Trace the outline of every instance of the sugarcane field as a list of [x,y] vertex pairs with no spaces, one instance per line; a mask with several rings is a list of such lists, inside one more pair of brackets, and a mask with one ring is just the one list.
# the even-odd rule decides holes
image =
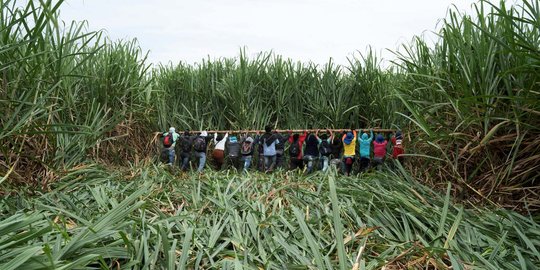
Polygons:
[[450,269],[540,269],[540,0],[410,1],[325,0],[263,1],[244,0],[210,1],[0,0],[0,270],[69,269]]

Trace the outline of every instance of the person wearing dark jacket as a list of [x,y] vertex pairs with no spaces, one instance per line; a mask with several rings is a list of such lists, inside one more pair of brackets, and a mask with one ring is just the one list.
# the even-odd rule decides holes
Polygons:
[[191,158],[191,154],[193,145],[193,141],[197,136],[191,136],[189,130],[186,130],[179,140],[180,153],[181,163],[181,170],[186,171],[189,169],[189,163]]
[[242,139],[242,140],[240,152],[241,154],[241,159],[240,159],[243,164],[243,172],[246,173],[249,169],[250,168],[253,157],[255,146],[258,142],[260,136],[256,136],[255,139],[254,139],[249,135]]
[[228,165],[238,170],[240,169],[240,150],[241,146],[239,141],[237,137],[235,135],[231,135],[228,140],[226,144],[226,148],[228,153]]
[[333,133],[330,129],[326,131],[328,132],[330,136],[328,136],[328,134],[323,134],[319,137],[318,133],[320,132],[318,131],[316,132],[316,136],[318,140],[319,144],[320,160],[320,164],[323,172],[326,172],[328,168],[331,154],[332,154],[332,147]]
[[304,160],[307,165],[307,172],[305,173],[311,173],[314,169],[314,165],[319,156],[319,141],[316,135],[314,134],[309,134],[305,143]]
[[293,169],[300,168],[302,171],[304,167],[303,158],[303,150],[302,152],[304,142],[307,136],[307,132],[305,132],[301,135],[297,134],[292,135],[292,131],[289,132],[289,137],[288,141],[290,145],[289,147],[290,165],[290,170],[295,170]]

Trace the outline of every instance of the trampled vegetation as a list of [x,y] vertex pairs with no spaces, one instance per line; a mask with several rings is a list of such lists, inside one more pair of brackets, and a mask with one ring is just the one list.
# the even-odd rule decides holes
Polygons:
[[0,243],[5,251],[0,256],[0,261],[11,261],[11,269],[62,268],[76,268],[83,265],[105,268],[122,269],[153,267],[168,269],[214,268],[277,269],[350,269],[356,264],[357,269],[378,269],[382,267],[416,268],[465,269],[472,267],[495,269],[533,269],[540,261],[540,254],[536,248],[540,237],[540,226],[537,221],[508,210],[468,209],[451,202],[450,187],[445,195],[441,195],[420,184],[404,173],[371,174],[360,179],[317,175],[306,177],[296,172],[273,174],[227,175],[221,172],[209,173],[202,177],[190,175],[180,179],[158,168],[142,167],[112,173],[95,166],[84,166],[69,172],[52,186],[52,191],[32,199],[10,196],[0,205],[8,217],[0,222]]
[[[100,32],[87,31],[85,23],[61,23],[58,13],[63,1],[29,1],[23,5],[12,0],[0,0],[0,194],[0,269],[73,269],[88,265],[100,268],[143,268],[151,265],[207,268],[242,265],[267,268],[351,268],[362,248],[359,264],[371,269],[384,266],[453,268],[529,269],[540,264],[540,231],[538,226],[540,153],[540,1],[518,1],[515,6],[478,2],[474,16],[450,10],[439,32],[441,38],[434,48],[418,37],[397,52],[398,59],[388,69],[381,68],[379,59],[370,52],[346,66],[297,63],[266,52],[251,60],[243,53],[236,59],[210,59],[193,66],[183,63],[152,68],[136,41],[110,41]],[[210,174],[200,180],[190,175],[179,178],[147,164],[157,150],[152,133],[174,124],[187,129],[227,129],[260,128],[269,123],[281,128],[378,127],[403,129],[410,158],[404,171],[349,178],[321,174],[307,178],[294,174],[255,175],[246,176]],[[95,168],[94,163],[110,164],[110,169]]]

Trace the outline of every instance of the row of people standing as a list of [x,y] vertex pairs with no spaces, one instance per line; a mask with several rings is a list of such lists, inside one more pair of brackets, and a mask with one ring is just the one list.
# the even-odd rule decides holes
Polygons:
[[[208,149],[208,145],[213,142],[212,156],[216,169],[222,169],[223,165],[245,171],[249,170],[253,162],[257,156],[257,168],[262,171],[272,171],[278,168],[285,168],[285,162],[288,155],[288,169],[306,169],[307,174],[312,172],[318,167],[325,172],[331,164],[341,169],[344,174],[350,175],[355,163],[359,163],[361,171],[365,171],[371,166],[381,166],[386,156],[388,143],[381,133],[374,138],[372,129],[369,135],[365,132],[358,139],[356,129],[336,136],[330,129],[319,135],[320,132],[295,134],[290,131],[288,135],[272,132],[271,127],[266,127],[263,136],[258,133],[253,136],[246,134],[242,137],[227,133],[223,137],[215,133],[212,139],[207,132],[202,132],[198,135],[192,136],[188,130],[182,135],[176,133],[174,128],[164,133],[162,157],[171,165],[175,164],[176,149],[180,150],[180,167],[184,170],[188,170],[193,155],[198,161],[197,171],[202,172],[205,166]],[[391,138],[392,146],[392,157],[403,162],[403,152],[402,135],[399,131]],[[370,148],[373,144],[373,162],[371,159],[372,153]],[[286,143],[288,143],[288,150],[286,155]],[[360,157],[357,162],[357,150]],[[256,149],[258,155],[254,154]],[[357,140],[359,145],[357,149]]]

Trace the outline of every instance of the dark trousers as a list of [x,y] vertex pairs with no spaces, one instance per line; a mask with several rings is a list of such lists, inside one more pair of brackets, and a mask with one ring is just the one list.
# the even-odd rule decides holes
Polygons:
[[180,155],[180,166],[183,171],[187,171],[189,169],[189,165],[191,157],[191,153],[185,152],[181,152]]
[[240,170],[240,157],[238,156],[228,156],[227,161],[227,167],[229,168],[233,168],[237,170]]
[[284,163],[285,159],[283,155],[283,153],[278,152],[276,155],[276,165],[275,167],[276,169],[283,168]]
[[[343,163],[344,171],[345,175],[349,176],[351,174],[353,165],[355,160],[354,156],[347,156],[349,157],[344,157],[342,163]],[[347,164],[347,160],[350,159],[351,159],[350,164]]]
[[369,167],[370,162],[370,158],[366,157],[361,157],[360,160],[360,172],[362,172],[366,171]]
[[299,159],[292,157],[290,159],[290,170],[293,170],[299,168],[301,170],[303,170],[304,166],[304,161],[301,159]]

